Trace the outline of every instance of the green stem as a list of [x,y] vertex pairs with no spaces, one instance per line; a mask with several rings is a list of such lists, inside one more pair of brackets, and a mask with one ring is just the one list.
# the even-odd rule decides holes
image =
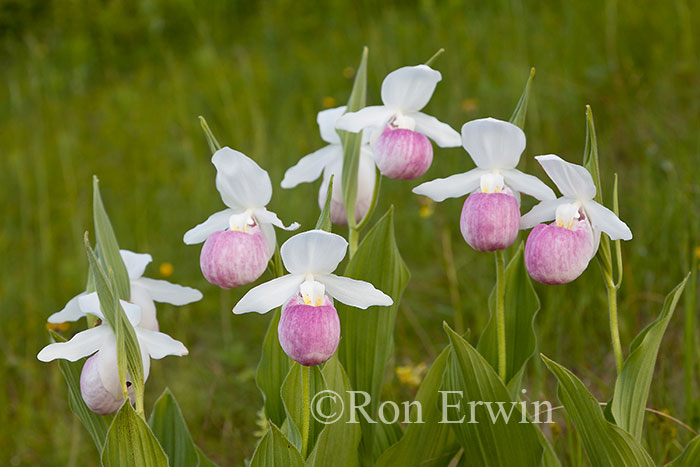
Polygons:
[[608,296],[609,319],[612,344],[615,358],[617,372],[618,376],[622,370],[623,362],[623,357],[619,331],[617,307],[617,288],[614,283],[612,277],[606,277],[606,285]]
[[506,383],[507,373],[506,347],[505,312],[505,259],[503,250],[498,250],[495,252],[496,266],[497,291],[496,302],[496,317],[498,345],[498,372],[501,379]]
[[354,255],[358,249],[359,231],[354,227],[348,227],[348,234],[349,252],[350,260]]
[[310,421],[310,404],[309,371],[309,366],[302,366],[302,397],[303,401],[302,424],[302,456],[305,460],[308,448],[309,431]]

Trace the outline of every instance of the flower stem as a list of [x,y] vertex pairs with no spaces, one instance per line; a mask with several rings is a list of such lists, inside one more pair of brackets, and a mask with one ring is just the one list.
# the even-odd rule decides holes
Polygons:
[[614,283],[612,277],[606,275],[606,285],[608,297],[609,319],[612,344],[615,358],[617,374],[619,375],[622,369],[623,363],[623,358],[619,331],[617,307],[617,288]]
[[496,298],[496,318],[497,328],[498,350],[498,372],[501,379],[506,383],[507,374],[506,355],[506,341],[505,318],[505,259],[503,250],[498,250],[495,252],[496,266],[496,279],[497,283]]
[[303,401],[302,422],[302,456],[305,460],[308,448],[309,431],[310,421],[310,401],[309,366],[302,366],[302,397]]
[[358,243],[359,231],[354,227],[349,227],[348,232],[349,254],[350,258],[352,258],[356,252],[358,248]]

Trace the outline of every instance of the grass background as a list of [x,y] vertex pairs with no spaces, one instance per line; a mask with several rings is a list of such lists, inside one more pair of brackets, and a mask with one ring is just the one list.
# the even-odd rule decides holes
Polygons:
[[[154,256],[146,275],[159,278],[160,263],[175,265],[170,280],[200,288],[205,300],[187,307],[159,306],[160,328],[187,344],[191,356],[155,362],[147,389],[148,407],[167,384],[174,390],[199,446],[221,465],[239,465],[255,449],[256,410],[263,403],[253,381],[267,316],[233,316],[229,310],[245,290],[220,291],[203,280],[198,265],[199,248],[182,244],[182,233],[221,207],[206,143],[196,116],[204,115],[220,141],[251,156],[267,169],[276,188],[287,166],[322,145],[315,122],[317,111],[346,101],[363,44],[369,47],[369,100],[377,104],[382,77],[401,65],[422,63],[442,46],[448,51],[434,64],[444,77],[426,111],[458,129],[465,121],[486,116],[509,118],[532,66],[538,68],[526,128],[529,144],[519,167],[546,179],[532,156],[551,152],[577,163],[582,158],[585,130],[584,105],[591,104],[597,123],[604,184],[610,188],[613,171],[620,174],[621,215],[636,237],[624,246],[625,268],[620,307],[623,346],[659,312],[663,297],[691,269],[698,244],[700,121],[699,9],[686,0],[625,2],[421,1],[296,2],[287,0],[259,2],[0,0],[0,201],[2,208],[0,286],[0,465],[95,465],[97,457],[90,439],[68,409],[65,388],[57,365],[37,362],[35,355],[48,340],[44,320],[83,288],[87,269],[81,234],[91,228],[91,174],[100,176],[103,196],[122,247]],[[429,363],[446,341],[440,322],[453,322],[455,302],[475,337],[487,322],[486,300],[493,283],[493,257],[470,250],[457,229],[461,199],[437,204],[431,217],[420,217],[420,199],[409,192],[418,182],[467,170],[474,165],[462,149],[435,149],[435,162],[426,176],[415,182],[384,181],[378,213],[395,204],[399,246],[413,274],[397,322],[395,365]],[[602,401],[609,397],[615,370],[609,340],[604,290],[598,267],[593,261],[585,274],[569,286],[537,287],[543,305],[537,320],[540,350],[577,373]],[[684,327],[698,310],[690,299],[676,312],[661,350],[650,405],[699,428],[695,381],[684,382],[684,364],[697,369],[697,345],[684,346]],[[309,229],[317,218],[316,185],[305,185],[288,192],[277,187],[270,207],[286,222],[296,220]],[[687,431],[660,418],[652,418],[648,442],[658,462],[675,455],[689,437]],[[537,361],[527,375],[531,395],[556,400],[552,380]],[[554,429],[556,449],[575,464],[578,448],[570,448],[563,425]],[[411,397],[413,391],[391,375],[387,397]],[[451,298],[445,260],[457,269],[459,295]]]

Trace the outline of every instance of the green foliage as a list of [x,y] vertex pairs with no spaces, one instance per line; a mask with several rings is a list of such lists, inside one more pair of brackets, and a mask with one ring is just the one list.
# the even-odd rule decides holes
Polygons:
[[[534,326],[534,320],[540,307],[540,303],[524,264],[524,246],[522,242],[506,268],[505,275],[505,310],[507,382],[515,396],[519,396],[520,381],[527,362],[535,352],[537,341]],[[479,351],[496,371],[498,367],[498,353],[496,333],[495,304],[497,291],[495,285],[489,297],[489,308],[491,312],[491,317],[479,340],[477,347]]]
[[665,467],[691,467],[700,465],[700,436],[696,436],[684,449],[681,454]]
[[[464,339],[456,333],[445,323],[444,327],[451,344],[449,356],[441,387],[445,398],[440,401],[444,412],[450,421],[464,421],[451,425],[457,438],[464,449],[468,465],[485,466],[539,465],[543,458],[543,449],[539,439],[536,426],[530,423],[520,423],[527,414],[522,411],[523,407],[510,395],[507,388],[488,362]],[[495,416],[502,407],[510,415],[507,421],[502,416],[495,420]],[[469,406],[468,401],[492,402],[494,404]],[[469,423],[472,419],[479,423]],[[460,395],[453,392],[460,391]]]
[[179,405],[170,390],[166,388],[154,405],[148,423],[168,458],[170,467],[197,467],[200,463],[198,451],[193,441]]
[[[344,275],[351,278],[367,281],[391,297],[395,303],[388,307],[375,306],[363,311],[338,303],[336,307],[339,315],[343,334],[338,350],[339,357],[354,390],[368,392],[372,399],[367,411],[372,417],[377,411],[387,363],[393,350],[393,337],[399,302],[409,277],[409,272],[397,248],[393,224],[393,209],[390,209],[367,234],[356,253],[348,264]],[[376,424],[370,424],[360,417],[363,436],[360,448],[360,461],[364,464],[372,463],[373,459]]]
[[[302,421],[304,414],[304,409],[302,395],[303,380],[304,374],[303,368],[298,362],[292,362],[289,372],[284,381],[281,388],[281,393],[282,399],[287,416],[286,424],[287,430],[287,436],[297,447],[301,452],[302,428]],[[317,393],[326,390],[326,383],[318,365],[308,367],[309,373],[309,387],[310,395],[309,399],[312,400]],[[324,426],[314,417],[310,417],[308,445],[313,447],[316,439]]]
[[641,442],[648,396],[652,381],[660,344],[667,327],[688,280],[689,274],[678,286],[667,295],[661,312],[658,318],[639,333],[630,346],[630,353],[625,361],[621,372],[616,382],[612,405],[612,413],[618,426],[629,432],[636,440]]
[[306,465],[300,453],[297,449],[282,433],[272,422],[267,432],[258,445],[256,449],[250,464],[251,467],[302,467]]
[[320,214],[315,228],[323,231],[332,232],[331,212],[331,202],[333,190],[334,176],[336,175],[331,175],[328,186],[327,190],[326,199],[322,210]]
[[529,76],[522,94],[518,102],[514,111],[509,120],[512,123],[522,129],[524,129],[530,94],[531,85],[535,75],[535,67],[531,68]]
[[280,392],[281,386],[289,371],[290,365],[290,360],[279,345],[278,328],[281,313],[279,309],[274,312],[263,342],[261,355],[256,374],[256,383],[262,394],[264,401],[264,406],[266,418],[270,419],[274,424],[282,426],[286,416]]
[[101,459],[103,466],[108,467],[130,466],[137,467],[163,467],[168,466],[168,458],[151,430],[142,417],[138,415],[127,401],[116,414],[108,431]]
[[577,377],[567,369],[542,355],[545,364],[558,380],[558,396],[572,420],[580,436],[587,455],[593,466],[646,466],[651,467],[655,465],[640,443],[636,440],[626,431],[606,420],[598,402]]

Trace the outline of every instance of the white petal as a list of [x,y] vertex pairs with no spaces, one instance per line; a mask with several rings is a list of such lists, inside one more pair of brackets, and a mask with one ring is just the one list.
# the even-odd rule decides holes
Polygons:
[[440,202],[448,198],[453,198],[460,197],[472,192],[479,187],[481,176],[489,172],[478,168],[465,173],[457,174],[444,178],[436,179],[422,184],[414,188],[412,191],[417,194],[429,197],[435,201]]
[[548,175],[559,189],[563,196],[584,201],[593,199],[596,193],[596,188],[591,175],[585,167],[564,161],[558,155],[551,155],[543,155],[535,157]]
[[147,278],[141,278],[136,282],[146,290],[154,301],[168,303],[179,306],[198,301],[203,297],[202,293],[196,289],[175,284],[166,281]]
[[368,127],[383,126],[387,124],[395,112],[391,109],[385,106],[368,106],[356,112],[347,113],[337,120],[336,124],[336,128],[342,130],[357,133]]
[[556,199],[556,196],[552,189],[545,184],[538,178],[532,175],[526,174],[516,169],[503,169],[499,171],[504,178],[507,185],[514,191],[521,192],[531,196],[539,200],[552,200]]
[[[98,371],[103,384],[108,391],[116,398],[120,398],[123,396],[119,380],[117,354],[116,337],[112,334],[105,339],[105,341],[97,355],[97,359]],[[144,382],[148,378],[150,371],[150,359],[141,342],[139,342],[142,360]]]
[[133,326],[138,326],[141,321],[141,309],[139,305],[122,300],[119,301],[128,319]]
[[262,314],[282,305],[298,291],[299,287],[304,280],[304,275],[289,274],[259,285],[247,292],[235,306],[233,309],[233,314],[239,314],[251,312],[256,312]]
[[260,223],[259,226],[262,234],[266,242],[267,247],[268,251],[268,262],[273,256],[277,245],[275,228],[272,224],[264,223]]
[[270,201],[272,193],[272,186],[268,173],[250,158],[240,152],[225,147],[215,152],[211,159],[217,170],[216,186],[225,204],[231,208],[244,210],[250,208],[266,206]]
[[435,142],[438,146],[443,148],[450,147],[456,147],[460,146],[461,142],[460,134],[447,124],[440,121],[436,118],[419,112],[410,114],[410,117],[414,119],[415,123],[415,131],[419,133],[423,134]]
[[296,222],[294,222],[288,226],[285,226],[275,213],[270,211],[263,207],[261,208],[257,208],[253,210],[253,214],[259,224],[271,224],[277,227],[281,228],[285,230],[291,231],[295,230],[299,228],[300,224]]
[[62,310],[49,316],[48,321],[50,323],[60,323],[70,321],[76,321],[86,315],[79,306],[79,297],[85,295],[85,291],[69,300]]
[[556,215],[556,210],[559,205],[575,202],[575,200],[563,197],[558,199],[541,201],[540,203],[536,205],[527,213],[520,218],[520,229],[528,229],[546,221],[554,220]]
[[291,167],[287,170],[281,183],[281,188],[292,188],[301,183],[307,183],[318,179],[324,169],[328,164],[337,159],[342,159],[343,155],[342,147],[338,144],[331,144],[301,158],[295,166]]
[[96,352],[101,346],[107,335],[112,334],[111,328],[107,325],[103,324],[80,332],[74,335],[69,341],[49,344],[40,351],[37,357],[40,361],[47,362],[58,358],[68,360],[73,362],[90,355]]
[[150,254],[141,254],[132,252],[128,250],[120,250],[120,254],[125,264],[128,274],[130,280],[135,280],[142,276],[148,264],[153,261]]
[[615,213],[609,209],[594,201],[589,201],[584,204],[584,209],[594,229],[604,232],[613,240],[631,240],[633,236],[631,231],[627,225],[615,215]]
[[82,295],[78,297],[79,306],[83,314],[90,314],[97,317],[104,322],[105,321],[104,316],[100,307],[100,304],[97,292],[93,292],[91,293]]
[[344,238],[336,234],[320,230],[311,230],[296,235],[287,240],[281,247],[281,256],[285,267],[291,274],[303,274],[310,273],[327,274],[333,272],[345,256],[348,244]]
[[141,346],[148,354],[152,359],[161,359],[168,355],[179,356],[183,356],[188,354],[188,349],[181,342],[176,340],[164,333],[150,330],[143,328],[137,328],[136,331]]
[[486,169],[494,169],[515,168],[526,145],[526,138],[524,132],[517,126],[507,122],[491,118],[484,118],[465,123],[462,128],[462,144],[479,168]]
[[336,131],[336,121],[347,111],[347,106],[341,106],[336,108],[328,109],[319,112],[317,116],[317,121],[322,139],[328,143],[337,145],[341,144],[340,138]]
[[183,239],[184,243],[188,245],[202,243],[214,232],[224,230],[229,227],[229,218],[236,212],[231,209],[226,209],[213,214],[206,220],[185,233]]
[[426,65],[419,65],[415,66],[408,66],[400,68],[388,74],[383,81],[381,89],[381,97],[383,102],[387,107],[405,112],[417,112],[426,106],[435,90],[437,84],[442,78],[440,72],[433,69]]
[[388,306],[393,304],[392,298],[374,287],[371,283],[331,274],[314,276],[316,280],[325,285],[327,293],[342,303],[362,309],[366,309],[370,306]]

